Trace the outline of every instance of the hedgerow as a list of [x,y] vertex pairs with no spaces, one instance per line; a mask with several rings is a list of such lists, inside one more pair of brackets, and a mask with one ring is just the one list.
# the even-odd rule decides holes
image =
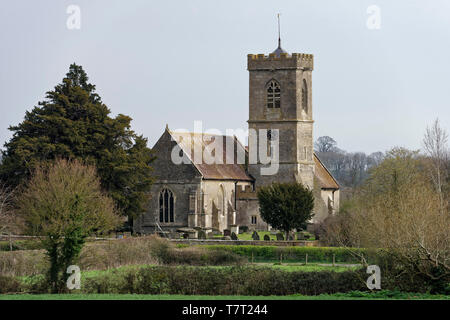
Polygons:
[[291,247],[269,246],[235,245],[204,245],[204,247],[210,250],[225,250],[257,260],[268,260],[305,261],[307,254],[308,256],[308,262],[332,262],[334,257],[334,261],[338,263],[361,263],[361,255],[370,260],[374,258],[374,253],[365,249],[329,247]]
[[365,290],[364,274],[360,271],[335,272],[331,271],[311,272],[288,272],[265,267],[237,266],[216,268],[206,267],[170,266],[151,266],[133,270],[128,270],[117,273],[104,273],[88,277],[83,280],[81,292],[86,293],[108,293],[123,294],[127,293],[146,294],[171,294],[194,295],[287,295],[294,294],[315,295],[326,293],[348,292],[358,290]]

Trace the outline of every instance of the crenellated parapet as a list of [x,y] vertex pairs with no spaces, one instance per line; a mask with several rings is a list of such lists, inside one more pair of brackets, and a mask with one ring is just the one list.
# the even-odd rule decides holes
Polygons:
[[290,55],[287,53],[281,53],[279,57],[278,57],[273,53],[268,55],[262,54],[248,54],[248,70],[261,70],[268,69],[266,70],[277,69],[292,69],[313,70],[313,62],[314,58],[312,54],[298,53],[293,53]]

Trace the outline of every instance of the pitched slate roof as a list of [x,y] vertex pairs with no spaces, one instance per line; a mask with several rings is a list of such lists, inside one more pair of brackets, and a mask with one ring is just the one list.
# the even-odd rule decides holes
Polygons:
[[[248,154],[248,147],[244,147],[236,137],[203,133],[183,132],[175,132],[169,131],[170,135],[178,144],[183,151],[190,159],[193,164],[204,178],[202,179],[211,180],[228,180],[253,181],[254,179],[246,173],[245,169],[243,164],[237,164],[237,154]],[[193,161],[194,150],[201,150],[202,154],[205,148],[214,141],[220,141],[223,145],[223,163],[218,163],[207,164],[204,160],[199,164]],[[318,155],[314,154],[315,170],[315,176],[319,181],[322,189],[339,189],[338,183],[317,156]],[[226,149],[227,141],[234,142],[233,156],[227,154]]]
[[[193,164],[205,179],[214,180],[227,180],[254,181],[246,172],[243,164],[237,164],[237,156],[240,154],[244,155],[243,159],[245,160],[245,148],[236,137],[235,137],[202,133],[182,132],[169,132],[175,141],[176,141],[185,154],[189,157]],[[203,159],[200,164],[194,162],[194,150],[201,150],[203,155],[204,148],[215,141],[219,141],[222,145],[223,148],[222,163],[215,163],[209,164]],[[226,151],[227,140],[230,145],[234,142],[234,147],[232,155],[228,155]]]
[[339,186],[337,182],[332,175],[324,165],[315,153],[314,154],[315,169],[315,173],[316,179],[317,177],[320,182],[322,190],[323,189],[339,189]]

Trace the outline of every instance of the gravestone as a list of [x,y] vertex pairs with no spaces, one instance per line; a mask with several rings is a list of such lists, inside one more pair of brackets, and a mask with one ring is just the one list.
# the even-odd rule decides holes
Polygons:
[[267,235],[264,235],[264,241],[270,241],[270,239],[269,235],[265,234]]
[[231,235],[231,239],[234,240],[239,240],[236,234],[234,233],[236,232],[232,232]]
[[252,239],[255,240],[260,240],[259,234],[258,234],[255,230],[252,235]]
[[278,241],[283,241],[284,239],[284,238],[283,234],[279,233],[278,234],[277,232],[276,237]]
[[289,241],[293,241],[294,240],[294,236],[290,234],[289,233],[288,239]]
[[188,239],[189,238],[189,234],[187,233],[183,233],[183,239]]
[[198,233],[198,239],[206,239],[206,234],[203,230],[199,230]]
[[299,232],[297,238],[299,240],[308,240],[310,238],[310,234],[307,232],[301,231],[303,232]]
[[223,235],[226,236],[231,236],[231,231],[228,229],[226,229],[223,231]]

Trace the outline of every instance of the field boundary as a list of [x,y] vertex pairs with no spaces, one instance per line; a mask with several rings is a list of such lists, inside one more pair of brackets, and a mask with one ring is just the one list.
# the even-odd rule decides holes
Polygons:
[[259,240],[232,240],[210,239],[169,239],[170,241],[178,244],[197,245],[246,245],[269,246],[290,246],[313,247],[320,247],[320,243],[318,240],[310,241],[299,240],[281,241],[273,240],[269,241]]

